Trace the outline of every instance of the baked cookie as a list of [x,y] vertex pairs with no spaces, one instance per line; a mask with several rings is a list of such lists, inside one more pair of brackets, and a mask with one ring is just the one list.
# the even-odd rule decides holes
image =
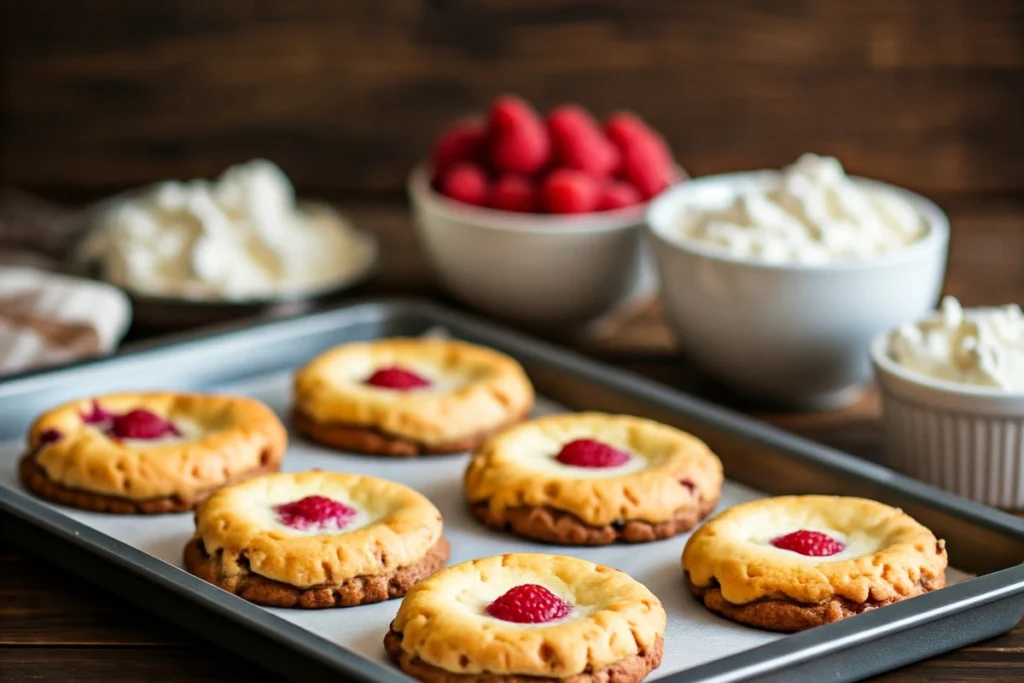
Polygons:
[[267,475],[222,489],[197,507],[195,534],[185,549],[185,566],[191,573],[249,601],[266,606],[311,608],[344,607],[382,601],[404,595],[411,586],[442,568],[449,557],[449,544],[442,536],[442,518],[436,507],[422,495],[394,482],[361,475],[312,471],[300,473]]
[[317,442],[343,450],[383,455],[410,456],[459,452],[473,448],[491,434],[526,417],[534,405],[534,390],[521,366],[512,358],[493,350],[460,341],[398,338],[366,343],[348,343],[321,354],[298,372],[295,382],[294,426],[298,432]]
[[901,510],[867,499],[826,496],[788,496],[759,500],[732,507],[706,523],[690,537],[681,559],[690,590],[711,610],[731,620],[767,630],[793,632],[839,620],[944,587],[947,558],[944,542]]
[[661,663],[666,614],[659,600],[645,587],[623,572],[571,557],[535,554],[509,554],[469,561],[439,572],[413,588],[405,597],[384,641],[386,652],[405,673],[427,683],[539,683],[545,680],[565,683],[628,683],[641,680]]
[[20,475],[26,487],[41,498],[89,510],[119,514],[186,512],[219,487],[263,473],[277,471],[287,443],[286,430],[272,411],[261,403],[250,398],[166,392],[117,394],[71,402],[43,414],[30,428],[27,454],[20,460]]
[[713,509],[719,497],[723,478],[721,461],[699,439],[674,428],[637,417],[591,413],[553,415],[526,422],[492,437],[474,453],[464,478],[465,491],[472,513],[487,525],[499,529],[509,529],[522,536],[556,544],[599,545],[616,541],[643,542],[658,540],[687,531]]

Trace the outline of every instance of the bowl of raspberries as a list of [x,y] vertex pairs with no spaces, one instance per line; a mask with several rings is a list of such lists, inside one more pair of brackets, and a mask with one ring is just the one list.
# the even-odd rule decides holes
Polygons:
[[656,280],[643,232],[646,203],[684,177],[664,139],[635,113],[615,111],[601,122],[579,104],[560,105],[543,115],[518,96],[497,97],[484,115],[455,121],[437,137],[429,161],[417,167],[410,176],[409,191],[417,233],[440,283],[451,295],[480,310],[527,326],[579,330],[619,310],[649,301],[656,291]]

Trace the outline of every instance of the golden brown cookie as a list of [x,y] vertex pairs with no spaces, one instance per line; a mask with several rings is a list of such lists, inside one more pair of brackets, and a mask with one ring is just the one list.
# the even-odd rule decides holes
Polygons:
[[493,436],[474,452],[463,482],[472,513],[490,527],[511,530],[520,535],[557,544],[596,545],[617,541],[644,542],[669,537],[689,530],[713,509],[719,497],[723,478],[721,463],[702,441],[680,430],[638,417],[592,413],[553,415],[523,423]]
[[689,588],[711,610],[734,621],[769,630],[791,632],[825,624],[944,587],[947,558],[944,542],[936,539],[932,532],[898,509],[867,499],[829,496],[787,496],[754,501],[731,508],[708,521],[690,537],[681,559]]
[[189,510],[220,486],[278,469],[287,441],[286,430],[271,410],[256,400],[239,397],[164,392],[115,394],[71,402],[45,413],[30,427],[27,452],[19,466],[24,485],[39,497],[88,510],[126,514],[180,512]]
[[551,681],[632,683],[643,679],[660,664],[667,616],[659,600],[646,588],[623,572],[571,557],[535,554],[511,554],[468,561],[440,572],[414,587],[406,596],[384,640],[386,652],[404,672],[424,682],[525,683]]
[[268,606],[314,608],[341,607],[376,602],[404,595],[411,586],[444,566],[449,556],[449,545],[442,535],[442,518],[436,507],[422,495],[394,482],[361,475],[313,471],[300,473],[267,475],[221,489],[196,509],[196,533],[185,549],[185,568],[201,578],[250,601]]
[[372,454],[406,456],[460,452],[471,449],[493,433],[528,416],[534,401],[534,390],[521,366],[512,358],[493,350],[464,342],[430,338],[414,339],[396,338],[372,342],[345,344],[323,353],[299,371],[295,379],[294,424],[297,431],[315,441],[338,449]]

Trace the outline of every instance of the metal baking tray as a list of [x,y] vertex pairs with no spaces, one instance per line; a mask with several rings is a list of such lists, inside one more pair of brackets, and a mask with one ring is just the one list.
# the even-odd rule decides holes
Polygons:
[[[682,537],[645,545],[586,549],[538,545],[485,531],[472,521],[452,492],[426,483],[420,488],[442,508],[455,559],[487,555],[494,548],[571,554],[615,566],[624,562],[661,597],[670,613],[665,665],[650,676],[669,683],[761,680],[795,682],[856,680],[1011,630],[1024,614],[1024,521],[951,495],[878,466],[775,429],[725,409],[479,319],[424,302],[400,300],[361,303],[313,315],[191,337],[68,368],[25,375],[0,383],[0,441],[9,442],[0,455],[0,506],[3,534],[14,542],[293,680],[315,680],[339,677],[382,682],[411,680],[383,661],[380,632],[350,643],[351,626],[395,613],[397,602],[329,611],[270,610],[249,604],[184,572],[168,554],[169,542],[177,553],[188,537],[180,531],[191,515],[128,518],[80,512],[42,502],[24,493],[13,474],[18,441],[35,415],[64,400],[113,391],[141,389],[243,389],[259,397],[273,385],[274,407],[283,412],[280,395],[291,370],[326,348],[347,341],[426,334],[437,330],[509,353],[524,364],[544,402],[568,409],[631,413],[675,425],[702,437],[722,457],[729,480],[723,503],[762,495],[822,493],[864,496],[901,507],[947,540],[951,565],[977,576],[935,592],[795,635],[765,634],[712,616],[687,595],[678,561]],[[286,459],[321,458],[330,467],[375,473],[382,459],[335,456],[294,440]],[[465,456],[441,456],[426,467],[464,467]],[[416,476],[405,475],[393,477],[416,486]],[[697,665],[679,667],[689,655]]]

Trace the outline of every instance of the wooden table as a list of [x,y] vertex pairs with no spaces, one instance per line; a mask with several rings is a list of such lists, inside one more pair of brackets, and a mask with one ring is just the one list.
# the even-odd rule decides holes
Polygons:
[[[46,564],[9,546],[0,548],[0,680],[10,683],[39,680],[124,682],[133,681],[214,681],[221,683],[273,679],[242,659],[196,638],[176,626],[76,577],[70,570]],[[582,350],[670,385],[732,405],[796,433],[870,459],[879,452],[881,439],[877,395],[870,391],[858,404],[841,411],[807,414],[785,414],[743,401],[711,383],[673,354],[670,339],[655,305],[608,338],[587,343]],[[946,290],[969,305],[1024,302],[1024,197],[941,201],[952,217],[954,233]],[[1019,681],[1024,679],[1024,624],[1006,635],[875,678],[887,682]],[[374,293],[432,293],[420,253],[413,241],[405,210],[395,203],[345,204],[350,214],[380,235],[384,257],[379,278],[368,290]]]

